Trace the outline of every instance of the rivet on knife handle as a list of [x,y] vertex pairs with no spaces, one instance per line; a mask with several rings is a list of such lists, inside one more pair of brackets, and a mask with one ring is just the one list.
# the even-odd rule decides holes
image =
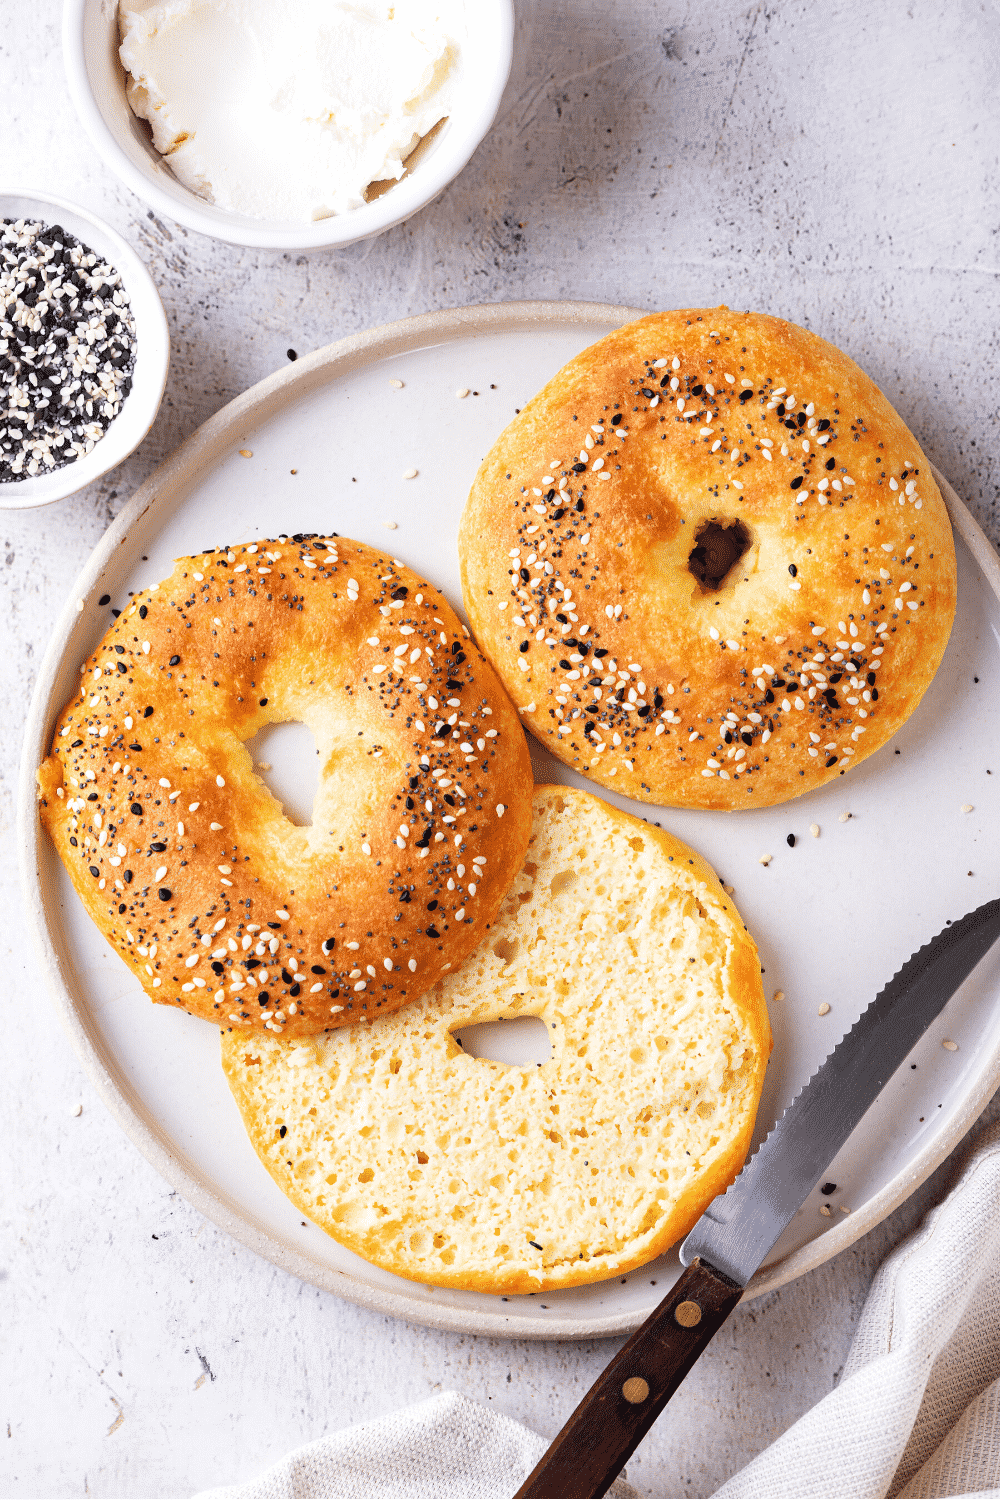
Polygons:
[[718,1329],[740,1301],[744,1289],[705,1263],[697,1262],[688,1267],[650,1317],[637,1330],[592,1387],[518,1493],[518,1497],[602,1497]]

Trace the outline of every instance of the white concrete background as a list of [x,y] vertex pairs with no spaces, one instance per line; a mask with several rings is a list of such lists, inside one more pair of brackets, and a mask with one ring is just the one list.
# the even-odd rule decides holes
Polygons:
[[[158,221],[102,167],[78,127],[62,80],[57,0],[5,0],[0,9],[0,177],[64,194],[103,214],[143,254],[162,290],[173,337],[173,366],[161,414],[139,453],[106,479],[64,504],[3,517],[3,833],[9,847],[20,722],[52,617],[88,552],[134,487],[207,416],[286,360],[354,330],[433,308],[534,297],[576,297],[657,308],[727,303],[771,311],[813,328],[846,349],[876,378],[996,543],[1000,538],[997,393],[1000,374],[998,7],[996,0],[773,0],[747,6],[730,0],[521,0],[514,69],[496,128],[461,177],[429,211],[370,246],[310,259],[237,251]],[[169,1191],[98,1105],[58,1027],[21,934],[14,857],[0,861],[0,908],[9,920],[4,948],[3,1371],[0,1483],[4,1496],[180,1496],[256,1473],[295,1445],[451,1386],[552,1435],[617,1345],[522,1344],[429,1332],[356,1309],[290,1279],[230,1241]],[[952,1162],[887,1223],[833,1263],[731,1319],[633,1460],[629,1477],[648,1496],[706,1496],[836,1383],[873,1270],[954,1175]]]

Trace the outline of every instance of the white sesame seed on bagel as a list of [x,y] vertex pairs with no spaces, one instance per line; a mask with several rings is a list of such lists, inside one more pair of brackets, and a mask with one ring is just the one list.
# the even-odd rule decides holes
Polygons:
[[842,774],[884,744],[916,708],[943,657],[955,611],[956,564],[948,514],[918,443],[872,381],[852,360],[816,335],[776,318],[721,308],[660,313],[621,328],[571,361],[507,427],[478,471],[463,517],[459,539],[465,603],[475,632],[533,733],[566,764],[616,792],[660,805],[724,809],[763,807],[800,795]]
[[[393,1010],[425,993],[480,942],[521,864],[530,832],[532,777],[524,733],[503,687],[439,592],[391,556],[342,538],[297,535],[211,551],[178,561],[169,579],[133,597],[82,670],[79,691],[57,720],[52,751],[38,772],[40,815],[89,914],[152,998],[237,1030],[305,1036]],[[246,744],[266,725],[291,720],[306,722],[315,737],[321,768],[311,827],[295,826],[255,771]]]

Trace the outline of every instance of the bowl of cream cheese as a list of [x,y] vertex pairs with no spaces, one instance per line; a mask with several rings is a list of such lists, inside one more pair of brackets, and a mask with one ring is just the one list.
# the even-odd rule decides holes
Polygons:
[[464,167],[493,124],[510,69],[513,37],[513,0],[150,0],[64,0],[63,45],[69,87],[82,124],[107,165],[148,205],[190,229],[244,247],[302,251],[336,248],[378,235],[430,204]]

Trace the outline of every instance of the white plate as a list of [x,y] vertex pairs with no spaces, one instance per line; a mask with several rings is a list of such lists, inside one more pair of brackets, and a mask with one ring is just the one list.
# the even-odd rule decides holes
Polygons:
[[[102,594],[119,606],[133,590],[168,575],[175,557],[211,546],[288,532],[338,532],[391,550],[461,603],[454,534],[476,464],[518,408],[573,354],[636,312],[597,304],[537,303],[430,314],[344,340],[281,371],[237,399],[195,433],[140,489],[96,548],[63,612],[41,669],[27,729],[20,793],[20,842],[33,935],[66,1025],[109,1108],[144,1154],[185,1197],[219,1225],[286,1270],[353,1301],[433,1326],[521,1337],[585,1337],[631,1330],[652,1309],[678,1270],[674,1254],[624,1278],[585,1288],[509,1299],[423,1287],[370,1267],[303,1221],[258,1163],[220,1070],[215,1029],[172,1009],[153,1007],[85,915],[35,815],[33,771],[48,749],[55,717],[76,686],[78,667],[111,622]],[[735,889],[735,899],[761,949],[766,993],[785,992],[771,1008],[776,1042],[759,1117],[764,1131],[885,981],[922,942],[1000,889],[1000,841],[996,837],[1000,776],[1000,564],[953,491],[943,486],[958,534],[959,613],[944,663],[918,712],[887,746],[828,788],[775,809],[727,814],[654,810],[600,793],[638,815],[657,818],[708,857]],[[1000,951],[961,989],[829,1170],[838,1191],[828,1200],[814,1192],[751,1286],[750,1294],[767,1292],[829,1258],[879,1222],[929,1174],[967,1130],[1000,1081]],[[588,786],[532,743],[537,778]]]

